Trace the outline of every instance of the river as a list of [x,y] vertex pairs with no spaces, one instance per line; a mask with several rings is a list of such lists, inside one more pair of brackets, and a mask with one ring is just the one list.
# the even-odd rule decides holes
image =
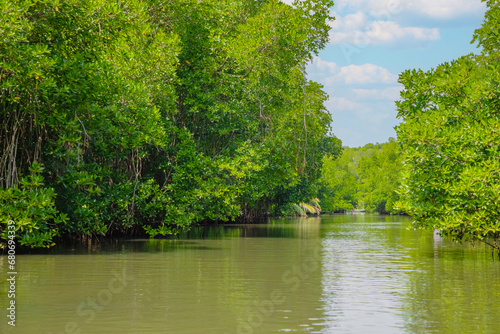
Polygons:
[[[251,333],[498,333],[500,326],[500,261],[492,258],[492,251],[484,245],[463,245],[452,242],[430,231],[415,231],[407,228],[411,222],[408,217],[365,215],[337,215],[311,218],[273,220],[267,224],[247,225],[222,225],[205,228],[196,228],[176,239],[160,240],[117,240],[78,246],[58,245],[44,254],[17,255],[16,327],[8,326],[6,315],[8,285],[5,280],[0,281],[1,333],[79,333],[83,334],[104,333],[240,334]],[[7,272],[7,257],[1,256],[0,264],[3,273]]]

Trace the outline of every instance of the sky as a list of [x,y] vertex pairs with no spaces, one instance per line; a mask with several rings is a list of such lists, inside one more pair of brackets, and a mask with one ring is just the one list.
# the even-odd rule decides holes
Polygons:
[[[307,68],[308,78],[324,85],[324,89],[329,96],[326,106],[332,117],[333,134],[341,140],[344,146],[354,147],[363,146],[368,143],[384,143],[391,137],[396,137],[395,126],[399,124],[395,102],[399,98],[402,87],[398,82],[398,74],[408,69],[416,69],[429,70],[444,62],[448,62],[470,53],[479,53],[476,45],[470,44],[475,29],[479,28],[483,21],[486,5],[479,0],[336,0],[331,10],[336,19],[329,23],[331,27],[329,44],[323,49]],[[281,0],[291,5],[292,0]]]

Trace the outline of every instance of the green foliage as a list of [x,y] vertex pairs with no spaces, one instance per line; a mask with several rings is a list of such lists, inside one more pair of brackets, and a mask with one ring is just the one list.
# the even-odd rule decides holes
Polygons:
[[359,201],[363,203],[366,210],[371,211],[376,211],[382,213],[397,213],[393,205],[399,198],[398,191],[401,180],[401,157],[399,151],[398,145],[395,140],[391,138],[388,143],[381,144],[379,149],[374,149],[370,155],[362,157],[359,161],[358,168],[358,180],[359,186],[358,195]]
[[401,163],[398,145],[395,140],[391,138],[388,143],[380,144],[369,144],[359,148],[343,148],[342,156],[336,160],[326,156],[323,167],[320,192],[324,211],[331,212],[349,210],[358,207],[382,213],[396,213],[393,203],[399,199],[397,192],[401,181],[400,167]]
[[480,55],[467,55],[449,63],[444,63],[429,71],[413,70],[402,73],[399,80],[405,87],[398,105],[399,117],[404,121],[398,128],[398,137],[404,149],[404,186],[402,207],[415,217],[415,227],[441,230],[443,234],[450,235],[457,240],[472,239],[486,240],[493,237],[493,246],[498,247],[496,240],[499,236],[500,228],[498,205],[500,201],[500,162],[499,158],[500,116],[500,71],[498,35],[500,24],[500,4],[495,1],[487,1],[488,9],[483,27],[477,30],[474,37],[484,49]]
[[305,79],[305,64],[327,43],[332,0],[302,1],[293,7],[274,0],[256,1],[177,0],[168,2],[136,0],[112,3],[103,0],[35,1],[16,2],[0,0],[0,175],[1,192],[15,191],[32,163],[43,163],[46,192],[35,192],[33,196],[49,196],[55,211],[37,219],[38,223],[55,221],[57,211],[69,218],[51,226],[47,241],[55,234],[107,235],[142,230],[152,236],[174,234],[199,221],[225,221],[236,218],[253,219],[279,207],[302,202],[315,197],[324,154],[337,155],[340,148],[339,140],[329,136],[331,118],[324,105],[328,98],[320,85]]
[[356,150],[344,146],[341,156],[336,159],[333,157],[328,156],[324,158],[321,181],[320,196],[322,203],[323,210],[327,212],[334,212],[338,211],[349,210],[355,207],[357,203],[357,172],[353,154]]
[[309,203],[302,202],[297,205],[306,213],[316,214],[320,214],[321,212],[321,207],[319,203],[321,201],[317,198],[312,198]]
[[55,207],[54,199],[55,193],[53,188],[48,188],[44,186],[44,179],[41,174],[43,170],[42,165],[34,163],[30,169],[31,175],[21,178],[20,185],[5,189],[0,189],[0,228],[1,238],[5,241],[9,239],[7,226],[9,221],[14,221],[16,228],[15,235],[20,244],[24,246],[39,247],[49,247],[52,243],[52,238],[58,234],[57,225],[65,222],[67,218],[65,214],[60,214]]

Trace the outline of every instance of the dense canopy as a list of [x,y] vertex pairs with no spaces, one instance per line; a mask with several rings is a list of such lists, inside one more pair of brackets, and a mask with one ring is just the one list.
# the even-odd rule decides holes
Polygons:
[[102,0],[0,1],[0,31],[0,230],[6,239],[5,225],[11,218],[18,226],[17,236],[23,245],[49,246],[54,236],[69,233],[92,235],[145,231],[151,235],[175,233],[192,223],[207,220],[249,219],[262,216],[286,203],[307,200],[313,196],[313,184],[319,176],[324,155],[338,153],[340,144],[330,133],[331,118],[324,106],[327,97],[319,84],[306,80],[304,67],[328,40],[331,0],[299,1],[294,7],[275,0],[246,1],[200,0],[131,0],[114,3]]
[[398,105],[399,116],[403,122],[398,128],[398,137],[404,153],[405,177],[402,191],[404,209],[414,216],[417,227],[436,229],[459,240],[476,239],[482,240],[497,248],[500,234],[500,68],[500,5],[498,1],[487,1],[488,9],[483,26],[474,34],[474,40],[479,42],[482,52],[477,55],[470,54],[451,62],[442,64],[427,72],[419,70],[409,70],[401,74],[399,80],[405,87]]

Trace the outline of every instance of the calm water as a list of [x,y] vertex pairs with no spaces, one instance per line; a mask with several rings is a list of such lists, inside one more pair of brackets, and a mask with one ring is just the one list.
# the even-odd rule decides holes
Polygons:
[[[173,333],[177,334],[274,333],[290,332],[309,333],[494,333],[500,332],[500,260],[493,261],[491,250],[481,245],[474,247],[455,244],[432,233],[408,230],[409,219],[402,217],[351,215],[301,219],[276,220],[266,225],[237,225],[195,229],[182,238],[173,240],[137,240],[95,245],[78,248],[54,248],[51,254],[17,256],[17,327],[7,326],[6,309],[8,301],[6,280],[0,281],[1,333]],[[6,257],[0,257],[0,267],[4,277],[7,270]]]

